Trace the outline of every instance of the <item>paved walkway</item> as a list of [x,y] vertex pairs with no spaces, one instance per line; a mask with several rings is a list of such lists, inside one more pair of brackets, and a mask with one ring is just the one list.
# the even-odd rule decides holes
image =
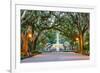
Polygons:
[[29,58],[25,59],[24,59],[20,62],[25,63],[38,62],[44,62],[57,61],[66,61],[79,60],[88,60],[89,58],[89,56],[86,56],[72,52],[52,52],[50,53],[43,53]]

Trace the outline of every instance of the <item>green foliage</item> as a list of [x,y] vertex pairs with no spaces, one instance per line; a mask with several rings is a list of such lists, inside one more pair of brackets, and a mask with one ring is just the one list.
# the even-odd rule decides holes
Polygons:
[[34,55],[39,54],[41,54],[41,52],[36,50],[32,50],[32,54]]
[[24,59],[25,57],[21,52],[21,59]]
[[90,45],[89,36],[89,32],[87,31],[84,37],[85,38],[84,43],[85,41],[84,46],[84,50],[89,51],[90,51]]
[[[36,44],[36,48],[39,49],[45,47],[46,43],[50,43],[52,44],[56,42],[56,38],[55,40],[56,36],[55,35],[56,31],[59,31],[62,36],[60,37],[64,39],[61,39],[61,43],[66,42],[64,41],[69,41],[73,46],[74,44],[76,35],[77,36],[79,36],[79,33],[82,32],[83,34],[86,33],[86,32],[89,28],[89,13],[72,12],[67,12],[51,11],[46,11],[30,10],[21,10],[20,14],[21,16],[21,32],[26,32],[29,24],[32,28],[33,33],[34,33],[38,34],[35,36],[38,37]],[[85,44],[85,48],[86,48],[90,47],[88,45],[86,46]],[[89,37],[84,38],[88,40],[86,42],[90,41],[87,38]],[[39,33],[39,37],[38,35]],[[87,34],[86,36],[88,36]]]

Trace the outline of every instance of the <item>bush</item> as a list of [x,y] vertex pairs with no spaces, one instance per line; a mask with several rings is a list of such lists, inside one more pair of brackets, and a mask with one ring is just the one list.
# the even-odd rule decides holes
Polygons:
[[36,50],[32,50],[31,54],[32,52],[32,54],[28,56],[25,56],[21,51],[21,60],[26,58],[31,57],[38,54],[41,54],[41,52]]
[[90,54],[90,49],[89,44],[88,44],[84,46],[84,52],[87,56],[88,55]]
[[25,58],[25,55],[21,53],[21,60]]
[[35,54],[41,54],[41,52],[36,50],[32,50],[32,54],[34,55]]

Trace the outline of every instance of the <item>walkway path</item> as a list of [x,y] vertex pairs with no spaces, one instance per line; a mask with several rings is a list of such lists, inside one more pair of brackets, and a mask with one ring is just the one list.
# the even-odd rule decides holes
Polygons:
[[20,62],[25,63],[38,62],[44,62],[57,61],[66,61],[79,60],[88,60],[89,58],[89,56],[82,55],[77,53],[71,52],[52,52],[48,53],[43,53],[29,58],[25,59],[24,59]]

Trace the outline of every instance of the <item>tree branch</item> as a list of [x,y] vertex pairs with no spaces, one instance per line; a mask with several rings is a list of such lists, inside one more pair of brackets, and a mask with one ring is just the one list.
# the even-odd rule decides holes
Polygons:
[[26,11],[27,10],[25,10],[22,15],[21,18],[22,19],[25,17]]
[[33,13],[32,13],[24,20],[21,19],[21,26],[23,24],[32,17]]

